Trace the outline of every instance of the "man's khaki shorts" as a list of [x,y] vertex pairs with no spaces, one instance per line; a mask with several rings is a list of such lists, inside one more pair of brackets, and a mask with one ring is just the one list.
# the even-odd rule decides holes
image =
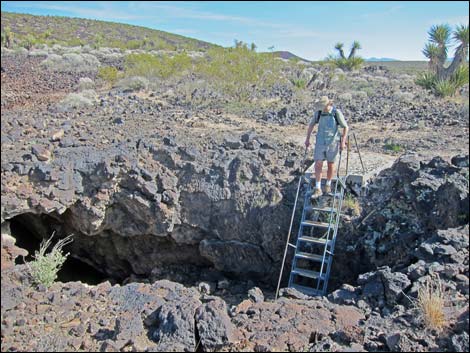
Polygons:
[[336,162],[339,150],[339,143],[332,143],[334,144],[326,145],[315,145],[314,154],[314,160],[317,161],[324,161],[325,159],[329,162]]

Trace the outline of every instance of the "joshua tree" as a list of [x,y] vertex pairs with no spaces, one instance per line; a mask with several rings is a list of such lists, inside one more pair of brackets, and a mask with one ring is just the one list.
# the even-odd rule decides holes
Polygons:
[[350,53],[348,57],[348,59],[355,57],[356,50],[363,49],[358,41],[354,41],[352,46],[351,49]]
[[[467,60],[469,45],[469,35],[468,26],[461,25],[452,33],[450,26],[446,24],[442,25],[436,25],[432,26],[428,33],[430,42],[426,44],[423,50],[423,54],[430,60],[429,64],[430,70],[434,72],[438,80],[448,80]],[[448,54],[449,46],[453,40],[457,41],[459,45],[456,50],[451,65],[447,68],[444,67]],[[453,33],[453,38],[451,36]]]
[[[347,59],[351,59],[351,58],[355,57],[356,51],[362,48],[359,42],[358,41],[354,41],[349,55]],[[342,59],[346,59],[343,48],[344,46],[344,44],[340,42],[339,42],[335,45],[335,49],[339,51],[340,56]]]
[[344,54],[343,48],[344,44],[339,42],[335,45],[335,50],[336,48],[339,52],[341,58],[344,59],[346,58]]
[[459,44],[455,52],[453,61],[449,67],[445,71],[445,77],[446,79],[452,76],[461,65],[467,62],[467,58],[469,53],[469,28],[467,24],[467,26],[459,25],[454,32],[454,38]]

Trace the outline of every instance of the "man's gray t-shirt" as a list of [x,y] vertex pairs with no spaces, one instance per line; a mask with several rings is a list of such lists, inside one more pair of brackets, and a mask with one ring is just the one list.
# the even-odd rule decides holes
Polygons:
[[333,111],[329,113],[322,113],[320,117],[318,118],[318,112],[316,112],[310,121],[309,126],[312,127],[316,124],[317,120],[319,121],[319,125],[316,137],[316,145],[327,145],[339,142],[340,138],[340,135],[338,130],[338,126],[345,128],[348,126],[345,120],[344,116],[341,111],[337,109],[336,114],[337,120],[334,115]]

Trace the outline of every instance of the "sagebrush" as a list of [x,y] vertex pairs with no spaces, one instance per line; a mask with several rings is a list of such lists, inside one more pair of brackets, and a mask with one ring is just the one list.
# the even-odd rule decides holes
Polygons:
[[29,265],[30,272],[34,282],[39,285],[40,284],[48,288],[54,283],[57,278],[57,274],[60,269],[68,257],[69,253],[65,254],[62,251],[63,247],[72,242],[72,235],[70,235],[65,238],[60,240],[55,244],[50,252],[46,253],[47,249],[50,247],[54,234],[54,232],[50,238],[41,242],[39,251],[35,251],[34,259]]

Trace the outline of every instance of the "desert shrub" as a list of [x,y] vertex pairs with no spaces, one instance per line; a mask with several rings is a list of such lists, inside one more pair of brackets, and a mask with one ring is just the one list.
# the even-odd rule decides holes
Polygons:
[[238,100],[243,101],[252,96],[254,90],[270,87],[280,79],[281,68],[284,64],[274,58],[269,54],[257,53],[242,45],[235,48],[211,48],[207,54],[208,60],[200,61],[196,67],[196,71],[208,80],[213,82],[224,92]]
[[423,72],[418,75],[418,76],[415,82],[418,85],[430,90],[435,86],[436,80],[436,75],[430,72]]
[[402,151],[403,147],[401,145],[394,143],[388,143],[384,145],[384,149],[394,152],[398,152]]
[[349,194],[346,194],[346,195],[343,201],[343,207],[344,205],[346,211],[351,213],[354,216],[358,216],[360,213],[361,209],[359,203],[356,198]]
[[396,92],[393,94],[393,98],[396,100],[403,102],[409,103],[413,101],[414,97],[414,96],[412,93],[408,92]]
[[117,68],[110,66],[99,67],[97,76],[101,79],[111,84],[112,85],[117,81],[118,77],[118,72]]
[[444,80],[438,80],[435,84],[433,88],[434,88],[434,93],[438,96],[445,97],[454,95],[456,91],[455,85],[450,81]]
[[40,250],[35,252],[34,259],[28,265],[33,281],[37,284],[41,284],[47,288],[51,286],[57,278],[57,274],[65,261],[69,254],[63,254],[62,249],[72,241],[71,235],[65,238],[60,240],[55,244],[50,252],[46,254],[47,249],[50,247],[54,233],[49,239],[42,242],[40,246]]
[[126,76],[134,76],[168,78],[177,75],[181,75],[192,67],[192,59],[184,52],[175,55],[171,57],[167,55],[157,56],[145,53],[139,54],[130,54],[125,59],[125,72]]
[[94,102],[94,98],[96,97],[96,93],[92,90],[86,90],[79,93],[71,93],[66,96],[61,102],[59,102],[57,106],[59,111],[69,111],[73,109],[77,109],[89,107],[93,106]]
[[345,58],[330,56],[328,57],[327,57],[326,61],[334,67],[341,69],[345,71],[350,71],[357,70],[361,68],[364,62],[364,59],[359,57]]
[[354,98],[359,99],[365,99],[369,96],[368,95],[366,92],[362,91],[355,91],[352,93]]
[[347,93],[340,94],[338,97],[339,100],[342,101],[348,101],[352,100],[352,94],[347,92]]
[[46,50],[36,50],[28,52],[28,56],[33,57],[42,56],[46,56],[47,58],[48,54],[48,51]]
[[32,49],[34,45],[38,43],[38,41],[33,35],[29,34],[25,36],[20,40],[19,46],[24,48],[28,50]]
[[139,76],[135,76],[131,77],[127,77],[122,79],[118,81],[117,86],[120,89],[125,92],[129,92],[142,90],[143,89],[147,89],[148,85],[149,85],[149,81],[147,78]]
[[96,72],[101,64],[98,59],[94,56],[90,54],[81,54],[67,53],[62,55],[50,54],[45,60],[41,62],[41,66],[45,68],[49,69],[53,71],[66,72]]
[[79,91],[87,90],[88,89],[93,89],[95,85],[92,79],[87,77],[84,77],[79,79],[78,88]]

